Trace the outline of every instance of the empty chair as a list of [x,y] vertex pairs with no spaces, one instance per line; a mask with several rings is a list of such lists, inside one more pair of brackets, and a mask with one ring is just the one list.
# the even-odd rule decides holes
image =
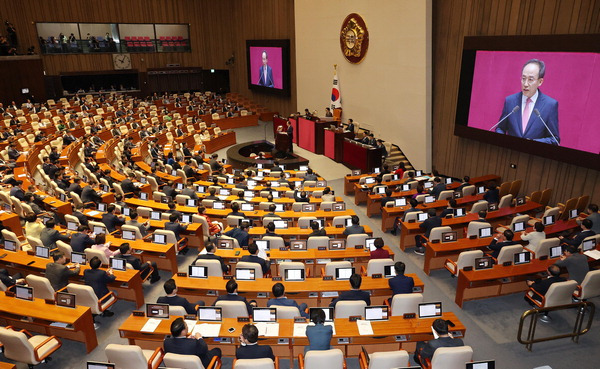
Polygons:
[[47,278],[31,274],[28,274],[25,278],[28,285],[33,288],[33,294],[34,298],[38,298],[42,299],[53,300],[55,299],[55,292],[51,284]]
[[351,316],[359,316],[364,317],[364,309],[367,305],[366,302],[361,300],[357,301],[351,301],[344,300],[338,301],[335,305],[334,314],[336,319],[340,318],[345,319]]
[[422,293],[412,293],[408,294],[397,294],[392,297],[391,306],[391,316],[402,316],[406,313],[418,313],[418,305],[423,302],[423,297]]
[[[312,216],[308,216],[306,217],[299,217],[298,220],[298,226],[301,228],[309,228],[311,223],[311,221],[317,220],[317,218]],[[301,205],[304,203],[295,203],[293,205]],[[293,210],[296,211],[301,211],[299,210]]]
[[35,249],[36,246],[44,246],[42,242],[39,238],[31,236],[27,236],[26,239],[30,246]]
[[395,351],[389,351],[377,352],[367,355],[369,356],[368,361],[363,351],[359,353],[359,363],[362,369],[387,369],[397,367],[405,367],[409,365],[409,355],[407,351],[403,350],[399,350]]
[[109,265],[110,263],[109,259],[105,252],[101,250],[98,250],[90,248],[85,248],[84,252],[86,256],[86,260],[91,260],[94,256],[98,257],[103,265]]
[[452,232],[452,228],[449,226],[444,226],[440,227],[436,227],[432,229],[431,230],[428,240],[429,242],[440,241],[441,241],[442,237],[442,234],[448,232]]
[[580,286],[577,287],[577,289],[573,295],[577,298],[582,300],[586,300],[595,297],[600,296],[600,270],[594,270],[588,272]]
[[329,237],[325,236],[313,236],[308,238],[307,245],[307,249],[317,249],[320,247],[328,247],[329,243]]
[[229,226],[235,226],[239,225],[239,221],[243,219],[244,219],[244,217],[238,216],[229,215],[226,219],[228,227]]
[[23,245],[25,245],[18,237],[15,233],[7,229],[2,229],[1,232],[2,235],[5,240],[9,240],[15,242],[16,246],[16,250],[19,251]]
[[150,217],[150,213],[154,210],[150,207],[138,206],[136,210],[139,216],[143,218],[149,219]]
[[466,266],[470,266],[474,267],[475,263],[475,259],[483,257],[483,250],[473,250],[471,251],[464,251],[459,254],[458,259],[454,261],[450,259],[446,259],[444,267],[453,275],[457,277],[461,269]]
[[513,195],[512,194],[508,194],[506,195],[501,197],[501,198],[498,205],[499,210],[501,208],[510,207],[512,203],[513,197]]
[[278,369],[279,367],[278,358],[276,357],[274,362],[271,358],[251,359],[238,359],[234,360],[233,369]]
[[195,261],[195,265],[199,266],[203,266],[207,267],[207,276],[212,276],[221,277],[223,276],[223,272],[221,264],[219,260],[203,259],[199,259]]
[[261,265],[259,263],[249,262],[241,262],[241,261],[236,264],[236,269],[241,268],[254,269],[255,273],[255,277],[256,279],[263,278],[263,273]]
[[502,264],[509,261],[512,262],[514,259],[514,254],[518,253],[523,252],[523,247],[524,246],[516,244],[518,245],[514,245],[506,246],[502,247],[498,255],[497,260],[497,264]]
[[162,347],[159,347],[154,350],[142,350],[142,348],[138,346],[132,345],[108,344],[105,349],[106,356],[109,362],[115,364],[115,369],[155,369],[159,366],[163,359],[164,353]]
[[412,212],[405,214],[404,221],[407,222],[416,221],[418,217],[418,215],[424,213],[421,211],[416,211]]
[[470,213],[477,213],[484,210],[487,211],[488,207],[488,202],[484,200],[482,200],[473,204],[472,209],[471,207]]
[[339,349],[331,349],[329,350],[312,350],[307,352],[305,356],[301,354],[299,356],[299,368],[302,369],[306,368],[309,369],[316,368],[339,369],[345,368],[344,353]]
[[222,318],[229,318],[248,317],[248,312],[247,307],[245,302],[241,301],[226,301],[223,300],[215,302],[215,306],[222,308]]
[[476,190],[476,186],[472,185],[470,185],[462,188],[462,191],[463,197],[471,196],[475,195]]
[[67,259],[69,259],[71,258],[72,250],[71,246],[68,244],[60,240],[56,240],[56,245],[59,251],[64,254]]
[[348,268],[352,267],[352,265],[350,261],[334,261],[326,264],[324,269],[323,267],[322,270],[322,276],[334,276],[336,268]]
[[465,363],[472,361],[473,351],[470,346],[460,346],[458,347],[441,347],[436,349],[431,361],[430,365],[424,364],[423,368],[440,369],[465,369]]
[[438,199],[437,199],[438,201],[443,200],[447,200],[452,199],[454,191],[452,190],[445,190],[440,193]]
[[510,187],[509,192],[513,197],[517,197],[519,193],[520,189],[522,185],[522,180],[516,180],[512,182]]
[[351,216],[347,215],[343,215],[345,216],[335,216],[332,221],[332,226],[335,227],[345,227],[346,223],[346,219],[351,219]]
[[172,316],[183,316],[187,315],[187,311],[186,310],[183,306],[171,305],[169,307],[169,315]]
[[168,367],[172,368],[189,369],[215,369],[221,367],[221,361],[219,357],[214,356],[211,361],[208,367],[204,367],[199,357],[195,355],[185,355],[170,353],[166,353],[163,358],[164,364]]
[[70,283],[67,287],[68,292],[76,295],[76,301],[78,306],[86,306],[90,308],[93,315],[97,315],[101,314],[105,311],[117,301],[116,295],[111,291],[100,299],[96,295],[92,287],[87,285]]
[[277,309],[277,319],[293,319],[297,317],[301,317],[300,311],[298,307],[292,306],[288,306],[274,305],[270,307],[273,307]]
[[520,215],[513,217],[510,224],[506,226],[501,226],[496,228],[496,232],[502,233],[503,232],[508,229],[513,230],[513,224],[523,222],[527,223],[529,220],[529,215],[524,214],[526,215]]
[[[551,208],[547,208],[544,212],[541,218],[542,219],[546,218],[545,217],[553,215],[557,221],[559,219],[560,209],[560,207],[553,207]],[[528,224],[532,226],[537,222],[541,220],[539,219],[534,219],[536,218],[528,220]]]
[[385,266],[394,266],[394,260],[390,258],[391,259],[372,259],[368,261],[366,272],[367,276],[371,276],[374,274],[384,274],[384,270]]
[[366,234],[352,234],[347,236],[346,243],[346,248],[350,249],[355,247],[356,246],[361,245],[359,246],[364,246],[367,238],[370,237]]
[[49,359],[49,356],[59,349],[62,345],[61,341],[54,336],[37,335],[33,336],[27,330],[17,331],[7,327],[0,327],[0,341],[3,346],[4,356],[8,359],[28,364],[30,368],[43,362]]

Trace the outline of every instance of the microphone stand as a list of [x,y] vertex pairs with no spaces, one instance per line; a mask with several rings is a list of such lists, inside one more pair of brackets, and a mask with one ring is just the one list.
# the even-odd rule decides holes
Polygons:
[[534,109],[534,113],[535,113],[537,117],[539,117],[543,124],[557,144],[557,145],[561,146],[559,142],[554,135],[547,125],[546,123],[541,116],[541,115],[538,109]]
[[490,131],[494,130],[497,126],[511,115],[520,109],[520,108],[518,105],[514,107],[511,112],[506,115],[499,120],[495,125],[491,127],[488,131]]

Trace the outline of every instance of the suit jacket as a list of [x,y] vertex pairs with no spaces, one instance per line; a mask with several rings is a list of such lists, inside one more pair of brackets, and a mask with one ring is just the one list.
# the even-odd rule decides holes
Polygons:
[[496,187],[496,189],[489,190],[484,193],[483,198],[485,200],[489,203],[499,203],[500,198],[499,195],[499,191]]
[[166,304],[173,306],[179,306],[184,307],[187,313],[190,314],[194,314],[196,313],[195,306],[186,299],[182,297],[178,296],[162,296],[157,299],[157,303],[161,303]]
[[360,234],[366,233],[365,232],[364,227],[360,225],[351,225],[344,230],[343,235]]
[[194,190],[190,188],[184,188],[181,192],[182,195],[186,195],[190,197],[192,199],[198,200],[199,198],[195,190]]
[[85,284],[92,287],[97,297],[101,298],[109,293],[107,285],[115,280],[117,276],[109,275],[106,271],[99,269],[86,269],[84,272],[84,276]]
[[269,358],[274,361],[275,357],[271,347],[267,345],[262,345],[256,344],[254,345],[239,346],[236,351],[236,359],[254,359]]
[[82,213],[79,211],[73,211],[72,215],[76,217],[80,222],[83,225],[88,225],[88,220],[86,216]]
[[264,71],[265,66],[261,65],[259,69],[259,76],[258,85],[263,86],[270,87],[274,87],[274,85],[272,67],[271,67],[267,65],[266,68],[266,79],[265,76],[265,69]]
[[286,306],[295,307],[299,309],[301,315],[305,317],[309,317],[307,313],[305,311],[301,310],[300,306],[295,300],[284,297],[279,297],[281,298],[273,298],[267,301],[267,307],[276,306]]
[[420,229],[424,230],[424,236],[428,238],[432,229],[438,227],[442,226],[442,220],[439,216],[435,216],[427,219],[419,225]]
[[357,301],[361,300],[366,302],[368,307],[371,303],[370,296],[367,291],[357,290],[350,290],[348,291],[344,291],[340,293],[339,297],[335,299],[330,303],[330,307],[334,307],[338,301]]
[[53,262],[46,264],[46,277],[50,282],[54,290],[56,291],[67,286],[69,282],[69,277],[76,276],[79,274],[79,267],[72,270],[70,270],[67,266]]
[[19,187],[15,186],[13,187],[12,187],[9,194],[11,195],[9,196],[13,196],[22,201],[23,201],[24,197],[24,191]]
[[139,270],[141,269],[143,265],[140,259],[134,256],[134,255],[128,254],[130,255],[121,255],[121,258],[125,259],[127,263],[131,264],[131,265],[135,270]]
[[65,235],[59,233],[57,230],[48,228],[43,228],[40,234],[40,239],[45,247],[50,247],[50,249],[56,248],[56,241],[60,240],[65,242],[69,242],[69,237]]
[[140,230],[141,235],[144,237],[147,235],[147,228],[141,223],[136,220],[127,220],[126,223],[126,225],[128,225],[136,227]]
[[446,190],[446,184],[442,183],[436,185],[429,191],[430,195],[435,196],[436,199],[438,199],[441,192],[445,190]]
[[125,223],[124,219],[122,219],[111,213],[106,213],[102,215],[102,221],[106,226],[107,229],[109,233],[111,233],[115,231],[117,226]]
[[239,246],[248,246],[249,239],[249,235],[248,232],[244,231],[237,227],[234,228],[224,233],[226,236],[234,238],[238,241]]
[[[197,258],[195,259],[197,260],[201,259],[202,260],[219,260],[223,273],[227,273],[228,269],[228,268],[224,261],[220,256],[214,254],[210,254],[206,253],[208,254],[199,254]],[[195,260],[194,263],[195,265]]]
[[98,203],[102,201],[101,197],[90,185],[86,186],[82,189],[81,198],[82,202],[86,203],[89,202],[93,202],[97,204]]
[[165,353],[172,353],[184,355],[194,355],[199,357],[203,363],[204,367],[208,367],[210,361],[210,357],[208,354],[208,347],[203,339],[188,338],[182,337],[178,338],[170,337],[164,339],[164,347]]
[[[554,277],[555,276],[550,276],[552,277],[540,279],[534,282],[530,287],[542,295],[545,295],[550,287],[553,283],[566,281],[566,279],[562,277],[558,276]],[[537,297],[537,294],[533,296]]]
[[84,233],[79,232],[74,234],[71,237],[71,241],[70,245],[73,251],[80,252],[84,252],[85,249],[94,245],[94,241],[88,235]]
[[320,324],[306,326],[306,335],[309,341],[308,350],[327,350],[331,349],[330,344],[333,332],[333,327],[328,325]]
[[405,294],[413,292],[414,282],[413,278],[403,275],[397,275],[392,278],[388,280],[389,287],[392,291],[393,295],[400,294]]
[[[554,99],[544,94],[538,89],[538,96],[535,104],[531,109],[531,114],[528,123],[524,132],[522,130],[522,116],[523,112],[522,103],[522,92],[517,93],[506,97],[502,113],[501,118],[509,114],[516,105],[521,109],[512,114],[497,126],[495,131],[499,133],[555,145],[560,145],[558,114],[558,102]],[[534,108],[540,112],[540,118],[534,112]],[[542,121],[542,118],[550,130],[548,130]],[[555,136],[556,140],[551,136]]]
[[326,231],[324,228],[321,228],[315,231],[313,231],[308,235],[308,239],[309,238],[313,236],[327,236]]
[[124,193],[131,193],[138,194],[139,192],[138,188],[136,188],[132,180],[128,178],[121,182],[121,187]]
[[492,257],[497,258],[499,254],[501,249],[505,246],[515,245],[518,243],[514,241],[510,241],[498,242],[494,239],[488,247],[491,250],[493,250]]
[[221,301],[241,301],[245,303],[247,308],[248,315],[251,316],[252,314],[252,308],[250,304],[248,302],[245,297],[237,295],[238,294],[231,294],[227,293],[229,294],[218,296],[213,305],[214,307],[216,304],[216,302]]
[[222,167],[221,163],[217,162],[219,161],[215,159],[211,159],[209,162],[209,166],[210,165],[212,171],[217,171],[221,169]]
[[572,239],[563,239],[563,242],[568,244],[570,245],[577,246],[581,245],[584,239],[588,237],[596,235],[595,234],[595,232],[591,230],[586,230],[588,231],[583,231],[579,233]]
[[68,187],[67,192],[74,192],[79,195],[81,196],[82,190],[81,186],[80,185],[76,183],[73,183]]
[[420,357],[423,363],[425,359],[431,360],[436,349],[442,347],[455,347],[464,346],[464,342],[460,338],[440,337],[441,338],[431,340],[425,343],[423,347],[422,351],[420,351]]
[[170,197],[174,200],[177,194],[176,190],[173,187],[166,185],[162,188],[162,192],[166,194],[165,195]]
[[183,227],[180,223],[174,222],[166,222],[164,225],[164,229],[167,230],[173,231],[178,242],[181,238],[181,232],[184,232],[187,228],[187,226]]
[[269,263],[265,260],[255,255],[244,255],[240,260],[240,261],[245,262],[249,262],[256,263],[260,264],[263,274],[267,273],[269,269]]

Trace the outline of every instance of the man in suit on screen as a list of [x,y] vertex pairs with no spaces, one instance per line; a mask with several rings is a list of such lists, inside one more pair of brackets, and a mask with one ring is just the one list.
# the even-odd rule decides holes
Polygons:
[[258,85],[269,87],[274,87],[273,76],[272,68],[268,64],[268,56],[266,51],[262,51],[262,64],[259,69],[259,76]]
[[544,80],[545,72],[545,65],[543,61],[536,59],[531,59],[525,63],[522,70],[521,85],[523,91],[506,97],[501,117],[507,117],[496,127],[495,132],[555,145],[560,145],[558,114],[558,101],[542,93],[539,89]]

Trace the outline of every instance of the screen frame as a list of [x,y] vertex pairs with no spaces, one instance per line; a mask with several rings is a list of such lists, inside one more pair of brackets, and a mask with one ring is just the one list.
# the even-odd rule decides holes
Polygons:
[[[583,34],[579,35],[543,35],[521,36],[469,36],[464,38],[458,96],[456,109],[454,135],[517,151],[591,169],[600,170],[600,161],[597,160],[598,154],[578,150],[495,133],[467,126],[468,120],[476,55],[476,51],[527,51],[550,52],[581,52],[600,53],[600,45],[597,34]],[[491,126],[497,122],[489,122]]]
[[[267,39],[265,40],[246,40],[246,55],[247,83],[248,89],[257,92],[288,97],[291,96],[291,77],[290,39]],[[281,58],[282,62],[282,88],[280,89],[262,86],[252,83],[252,74],[250,62],[250,47],[280,47],[282,50],[282,54]]]

